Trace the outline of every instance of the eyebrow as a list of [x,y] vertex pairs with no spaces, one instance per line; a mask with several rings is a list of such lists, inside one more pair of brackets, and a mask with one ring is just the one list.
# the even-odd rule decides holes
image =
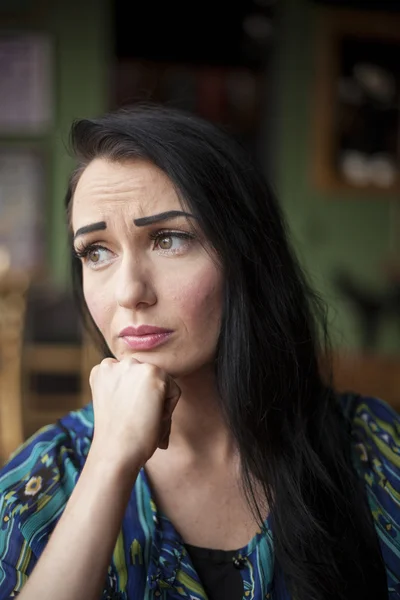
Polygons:
[[156,223],[163,221],[180,216],[195,218],[192,214],[183,211],[173,210],[137,219],[134,220],[134,224],[138,227],[140,227]]
[[107,228],[105,221],[101,221],[99,222],[93,223],[89,225],[79,228],[74,235],[74,241],[78,236],[95,231],[99,231],[104,230]]
[[[152,224],[180,216],[195,218],[192,214],[182,211],[172,210],[174,211],[169,211],[150,216],[137,219],[134,220],[134,224],[139,227],[148,225]],[[78,229],[74,235],[74,240],[81,235],[82,235],[96,231],[100,231],[105,230],[107,226],[105,221],[100,221],[82,227]]]

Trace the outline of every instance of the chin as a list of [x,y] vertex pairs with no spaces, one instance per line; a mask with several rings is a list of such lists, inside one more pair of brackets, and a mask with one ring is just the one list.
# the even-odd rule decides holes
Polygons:
[[189,377],[197,373],[213,368],[214,357],[210,358],[209,356],[201,358],[197,356],[192,361],[188,356],[183,354],[175,356],[172,352],[158,350],[160,351],[150,351],[146,352],[142,351],[125,350],[114,354],[118,360],[133,358],[139,362],[151,364],[168,373],[172,378],[177,379]]
[[178,379],[190,375],[196,371],[196,368],[190,365],[186,364],[179,364],[179,360],[172,360],[168,357],[156,356],[147,356],[142,353],[140,357],[136,358],[141,362],[146,362],[155,366],[169,374],[173,379]]
[[143,363],[151,364],[165,371],[174,378],[181,375],[181,370],[176,368],[177,364],[175,359],[162,353],[153,352],[127,351],[119,352],[114,354],[119,361],[130,358],[135,358],[138,362]]

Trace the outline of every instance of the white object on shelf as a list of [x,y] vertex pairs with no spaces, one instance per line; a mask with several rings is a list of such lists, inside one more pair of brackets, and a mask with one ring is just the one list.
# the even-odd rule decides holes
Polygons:
[[45,213],[44,198],[44,181],[45,171],[44,158],[40,153],[29,150],[0,146],[0,247],[9,253],[10,269],[15,270],[35,270],[43,266],[44,254],[44,217]]
[[41,34],[9,34],[1,33],[0,38],[0,134],[43,134],[47,133],[53,121],[53,105],[52,46],[49,36]]

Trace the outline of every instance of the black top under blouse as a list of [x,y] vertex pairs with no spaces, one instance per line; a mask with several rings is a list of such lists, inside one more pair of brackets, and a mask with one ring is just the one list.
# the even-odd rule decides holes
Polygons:
[[244,591],[243,588],[243,582],[240,571],[243,565],[240,559],[237,558],[237,551],[228,551],[207,549],[185,544],[193,565],[199,576],[209,600],[242,600]]

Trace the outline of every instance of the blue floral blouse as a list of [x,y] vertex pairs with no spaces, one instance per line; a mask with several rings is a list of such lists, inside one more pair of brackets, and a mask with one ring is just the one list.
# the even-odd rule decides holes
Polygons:
[[[93,408],[90,404],[83,409],[70,413],[58,422],[42,429],[20,447],[0,473],[0,600],[11,598],[18,594],[39,558],[73,490],[89,450],[93,431]],[[207,600],[207,596],[181,539],[173,525],[158,509],[153,499],[145,471],[141,470],[132,491],[110,564],[102,600],[184,600]],[[343,409],[351,424],[352,430],[354,465],[365,483],[369,502],[387,571],[389,600],[400,600],[400,415],[381,400],[350,395],[340,397]],[[236,556],[240,560],[244,589],[243,600],[258,600],[273,597],[274,546],[270,523],[266,521],[266,533],[259,532]]]

